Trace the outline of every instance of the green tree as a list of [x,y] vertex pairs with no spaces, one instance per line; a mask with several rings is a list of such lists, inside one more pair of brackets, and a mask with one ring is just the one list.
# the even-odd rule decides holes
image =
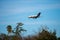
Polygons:
[[22,28],[23,24],[24,23],[19,22],[21,23],[17,23],[17,25],[15,29],[16,29],[15,32],[13,30],[13,33],[15,33],[15,35],[20,36],[20,35],[22,31],[27,31]]
[[[20,37],[20,40],[22,40],[22,36],[21,36],[21,33],[22,31],[27,31],[21,27],[23,26],[23,23],[20,22],[20,23],[17,23],[17,25],[16,27],[15,30],[13,30],[13,32],[15,34],[15,37],[13,39],[15,40],[16,39],[17,40],[16,38],[19,38]],[[19,40],[19,39],[18,40]]]
[[60,37],[56,38],[59,40],[60,40]]
[[8,34],[12,32],[12,27],[13,26],[9,25],[7,27]]

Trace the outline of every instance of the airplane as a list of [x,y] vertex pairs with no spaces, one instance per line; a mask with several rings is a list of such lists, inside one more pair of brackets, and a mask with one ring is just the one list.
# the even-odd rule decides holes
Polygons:
[[37,15],[33,15],[28,17],[31,18],[35,18],[35,19],[39,17],[41,13],[40,11]]

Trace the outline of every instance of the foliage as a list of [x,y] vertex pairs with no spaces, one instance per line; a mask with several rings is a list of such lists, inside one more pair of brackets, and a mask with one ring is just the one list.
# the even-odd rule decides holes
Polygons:
[[48,31],[48,30],[43,29],[42,32],[37,32],[39,33],[35,35],[30,37],[29,35],[26,39],[25,37],[25,40],[30,40],[28,39],[33,40],[57,40],[56,34],[53,34],[54,32],[53,33]]
[[52,31],[54,32],[48,32],[50,31],[46,30],[46,27],[44,30],[43,28],[41,32],[40,30],[37,34],[29,36],[29,35],[25,37],[22,37],[21,34],[22,31],[26,31],[26,30],[22,28],[23,24],[24,23],[17,23],[17,25],[15,29],[16,30],[12,30],[12,26],[10,25],[7,26],[7,29],[8,33],[12,33],[11,32],[15,34],[16,35],[7,36],[9,35],[3,34],[5,33],[0,34],[0,40],[60,40],[60,37],[57,37],[56,34],[56,30]]
[[12,26],[10,25],[8,25],[7,28],[8,33],[12,32]]
[[23,26],[23,23],[17,23],[17,25],[15,29],[17,30],[14,31],[13,29],[13,33],[15,33],[15,35],[20,36],[22,35],[20,35],[22,31],[27,31],[20,26]]

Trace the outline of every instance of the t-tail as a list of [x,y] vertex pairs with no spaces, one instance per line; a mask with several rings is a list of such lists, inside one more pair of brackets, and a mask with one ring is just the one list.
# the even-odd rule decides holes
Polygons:
[[37,15],[37,17],[39,17],[41,13],[39,12]]

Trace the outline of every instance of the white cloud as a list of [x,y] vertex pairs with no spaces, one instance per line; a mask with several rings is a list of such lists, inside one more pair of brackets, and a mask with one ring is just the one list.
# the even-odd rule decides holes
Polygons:
[[35,24],[41,25],[39,24],[46,25],[44,24],[51,25],[60,25],[60,21],[52,21],[46,20],[48,21],[41,21],[29,22],[25,22],[26,25],[37,25]]
[[[39,24],[37,25],[44,24],[50,25],[48,24],[55,25],[60,25],[60,21],[56,21],[50,20],[51,21],[48,20],[44,21],[37,21],[33,22],[32,20],[32,22],[26,21],[21,23],[24,23],[24,25],[34,25]],[[12,22],[8,21],[10,22],[0,22],[0,26],[2,24],[3,25],[12,24],[16,24],[18,22],[16,21]]]
[[18,13],[27,13],[35,11],[43,10],[50,9],[60,9],[60,4],[40,4],[36,5],[30,6],[18,7],[10,9],[9,8],[7,9],[1,10],[8,13],[15,13],[13,14]]

